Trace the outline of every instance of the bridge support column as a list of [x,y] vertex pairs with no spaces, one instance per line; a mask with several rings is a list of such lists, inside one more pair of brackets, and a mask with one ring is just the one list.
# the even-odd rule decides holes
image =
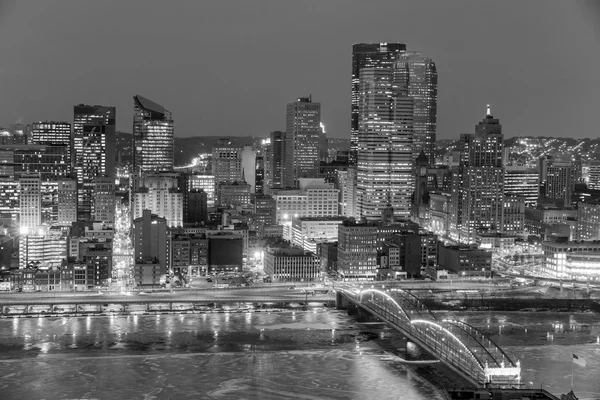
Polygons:
[[347,309],[347,314],[350,315],[358,315],[359,312],[359,308],[354,304],[350,302],[349,302],[346,309]]
[[173,303],[171,302],[168,303],[169,307],[169,311],[173,311]]

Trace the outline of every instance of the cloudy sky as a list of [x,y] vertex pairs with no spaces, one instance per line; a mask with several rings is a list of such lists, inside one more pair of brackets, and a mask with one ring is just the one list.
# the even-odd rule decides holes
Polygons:
[[418,50],[435,59],[439,75],[438,139],[449,139],[470,131],[484,115],[486,102],[492,105],[492,113],[502,121],[505,135],[599,137],[597,116],[600,112],[600,1],[522,0],[355,1],[329,0],[238,0],[193,1],[99,0],[0,0],[0,127],[20,120],[27,123],[39,120],[72,120],[72,106],[77,103],[116,105],[118,129],[131,132],[133,95],[140,94],[172,110],[178,136],[229,135],[263,135],[285,127],[285,103],[310,94],[322,104],[322,118],[331,137],[350,137],[350,78],[351,44],[359,42],[406,42],[409,50]]

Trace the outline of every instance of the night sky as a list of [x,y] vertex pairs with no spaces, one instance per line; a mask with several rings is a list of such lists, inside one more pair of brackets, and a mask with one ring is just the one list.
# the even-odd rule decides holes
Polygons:
[[137,0],[120,1],[45,0],[12,2],[0,0],[0,126],[50,119],[72,121],[73,104],[84,103],[117,106],[117,129],[131,132],[133,95],[141,94],[173,112],[176,136],[247,135],[266,136],[270,131],[285,129],[285,103],[310,94],[322,104],[322,119],[330,136],[349,138],[351,44],[358,42],[406,42],[409,50],[421,51],[435,60],[439,75],[438,139],[457,138],[460,133],[472,132],[476,123],[484,116],[486,103],[491,103],[493,116],[500,118],[506,137],[519,135],[585,137],[599,137],[597,117],[600,112],[600,1],[523,0],[483,1],[405,1],[277,0],[159,1]]

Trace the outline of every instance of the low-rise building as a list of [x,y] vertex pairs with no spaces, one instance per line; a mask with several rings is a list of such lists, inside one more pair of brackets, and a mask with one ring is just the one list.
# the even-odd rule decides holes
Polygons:
[[285,246],[268,247],[265,253],[265,259],[264,270],[271,278],[272,282],[310,282],[319,281],[321,277],[320,260],[314,253],[297,248],[292,248]]
[[542,242],[542,250],[543,254],[542,263],[542,271],[547,275],[555,278],[571,280],[592,281],[600,281],[600,241],[593,241],[549,242]]
[[344,217],[300,217],[293,219],[292,226],[292,244],[303,249],[316,253],[318,243],[327,242],[333,242],[338,240],[338,228],[344,221]]
[[439,268],[448,270],[451,273],[457,274],[460,278],[491,278],[492,253],[488,251],[478,249],[473,246],[469,247],[457,246],[445,246],[439,243],[438,252],[438,258],[437,263]]

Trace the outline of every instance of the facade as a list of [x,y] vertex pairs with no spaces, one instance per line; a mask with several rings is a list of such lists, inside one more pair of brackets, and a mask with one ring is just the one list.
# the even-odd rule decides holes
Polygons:
[[9,126],[9,129],[0,128],[0,145],[28,144],[28,140],[27,133],[28,135],[27,127],[18,124],[14,127]]
[[116,112],[115,107],[80,105],[74,107],[73,139],[74,169],[78,183],[78,217],[80,221],[90,221],[92,217],[92,198],[94,187],[94,179],[99,176],[115,177],[115,157],[116,135],[115,128]]
[[139,182],[139,186],[133,194],[133,219],[142,217],[145,210],[150,210],[151,213],[166,219],[169,227],[183,226],[183,195],[178,188],[178,175],[175,173],[157,173],[144,176]]
[[524,215],[524,229],[528,234],[535,235],[542,235],[548,227],[558,225],[570,220],[575,220],[577,216],[577,210],[564,208],[554,207],[539,206],[536,208],[525,208]]
[[218,191],[218,203],[222,206],[233,206],[246,205],[251,203],[251,186],[244,182],[234,182],[229,184],[223,183],[219,184]]
[[209,259],[208,268],[209,272],[239,272],[242,270],[244,249],[244,241],[248,239],[243,237],[243,233],[239,231],[211,231],[207,232],[208,244],[208,251]]
[[142,216],[134,220],[133,227],[133,241],[136,269],[140,274],[140,281],[147,281],[149,276],[155,276],[157,271],[160,275],[170,272],[170,250],[168,242],[168,228],[167,220],[156,215],[152,214],[150,210],[144,210]]
[[428,229],[433,232],[443,237],[447,237],[449,233],[451,214],[451,194],[440,192],[430,192],[429,197],[429,224]]
[[358,149],[359,115],[360,72],[365,68],[391,69],[401,53],[406,51],[406,45],[402,43],[359,43],[352,46],[352,63],[351,96],[351,146],[349,159],[350,165],[356,165],[356,156]]
[[554,160],[549,156],[539,158],[539,200],[540,204],[547,203],[553,203],[567,207],[571,205],[571,198],[576,184],[582,182],[582,166],[581,162],[565,162]]
[[242,148],[234,147],[229,139],[224,138],[219,140],[217,147],[213,148],[212,155],[212,174],[215,178],[215,184],[243,181],[242,154],[243,150]]
[[414,100],[413,134],[413,159],[417,158],[422,150],[432,166],[435,162],[435,150],[437,118],[438,79],[436,66],[432,59],[417,52],[407,51],[399,54],[395,66],[395,73],[399,75],[397,80],[400,86],[406,88],[409,96]]
[[204,223],[208,221],[207,193],[201,189],[197,189],[187,193],[187,202],[186,207],[187,209],[185,215],[187,216],[184,222],[193,223]]
[[549,276],[554,278],[571,280],[592,281],[600,281],[600,241],[578,241],[576,242],[565,242],[561,243],[553,242],[542,242],[542,249],[543,255],[542,264],[542,271]]
[[77,222],[77,182],[72,179],[64,179],[57,182],[58,205],[57,206],[57,224],[60,225],[70,226],[72,222]]
[[318,243],[325,242],[334,242],[338,240],[338,228],[344,221],[344,217],[299,217],[292,220],[292,244],[297,247],[316,253]]
[[4,194],[0,198],[0,218],[5,221],[16,224],[18,222],[20,215],[20,183],[9,177],[0,177],[0,193]]
[[36,228],[42,224],[41,213],[41,180],[39,174],[24,174],[19,181],[20,225],[20,227],[32,230]]
[[394,80],[396,76],[393,69],[362,68],[359,77],[358,108],[358,123],[356,135],[357,207],[357,218],[377,221],[388,204],[392,206],[397,217],[408,218],[411,212],[411,199],[414,189],[413,162],[413,126],[414,102],[405,89],[401,89]]
[[524,198],[526,207],[537,207],[538,202],[539,182],[539,178],[538,171],[534,169],[530,169],[526,167],[518,166],[505,166],[504,191],[505,196],[516,196]]
[[93,203],[93,221],[97,221],[111,226],[114,225],[115,217],[115,187],[114,178],[102,177],[98,177],[94,180]]
[[173,170],[174,160],[174,130],[171,112],[167,111],[164,107],[145,98],[137,94],[134,98],[133,131],[133,169],[134,173],[169,171]]
[[207,195],[207,207],[211,208],[215,206],[215,203],[217,199],[216,192],[216,179],[214,175],[188,175],[187,179],[188,191],[191,192],[195,190],[203,190]]
[[575,240],[583,240],[587,241],[594,240],[600,240],[600,203],[595,202],[593,203],[579,203],[577,210],[577,224]]
[[264,257],[264,269],[266,274],[271,278],[272,282],[310,282],[319,281],[321,275],[320,260],[314,253],[305,251],[304,249],[280,247],[268,247]]
[[[97,286],[108,286],[110,282],[112,274],[112,240],[106,240],[100,241],[96,240],[89,240],[79,243],[80,265],[85,265],[86,285],[86,289],[91,289]],[[77,276],[74,280],[77,281]]]
[[503,156],[503,136],[501,132],[501,126],[498,119],[493,118],[488,107],[488,114],[475,128],[475,134],[461,134],[461,158],[457,173],[453,183],[452,196],[452,217],[451,236],[460,243],[469,243],[474,242],[475,234],[480,231],[496,231],[501,229],[504,194],[503,184],[504,180]]
[[257,195],[254,202],[255,207],[254,211],[256,224],[270,225],[274,224],[276,217],[276,201],[272,196],[268,195]]
[[260,195],[264,194],[265,174],[265,159],[264,155],[256,155],[254,179],[255,183],[255,194]]
[[53,266],[60,266],[62,260],[67,257],[67,232],[59,229],[49,229],[46,227],[39,227],[36,229],[30,230],[25,237],[21,239],[19,250],[19,268],[24,268],[28,265],[34,265],[46,268]]
[[269,189],[266,193],[270,192],[272,188],[280,189],[284,188],[284,179],[285,159],[286,143],[285,132],[277,131],[270,132],[270,143],[265,156],[265,189]]
[[71,132],[72,128],[70,123],[65,121],[41,121],[32,124],[32,137],[31,144],[43,144],[55,146],[62,146],[66,148],[69,170],[72,164],[72,137]]
[[327,217],[338,216],[338,202],[339,190],[334,188],[334,184],[326,183],[321,179],[301,179],[299,180],[300,190],[284,190],[278,191],[274,196],[276,203],[276,223],[281,224],[291,224],[292,218],[303,217]]
[[286,131],[285,136],[286,144],[284,176],[284,187],[296,187],[299,178],[317,178],[319,175],[319,141],[321,132],[320,121],[320,103],[313,102],[311,97],[306,98],[299,98],[294,102],[288,103],[286,109]]
[[374,280],[377,274],[377,255],[378,229],[377,225],[369,223],[357,224],[350,221],[345,221],[338,229],[338,274],[343,280],[352,281],[370,281]]
[[71,171],[70,160],[68,154],[69,148],[66,146],[58,146],[35,144],[30,144],[26,145],[8,145],[0,146],[0,175],[12,177],[18,179],[24,174],[39,173],[42,181],[50,181],[68,177]]
[[171,253],[171,262],[172,268],[175,273],[179,272],[189,276],[206,274],[208,267],[208,240],[205,235],[199,234],[179,234],[174,236],[170,239]]
[[437,265],[439,269],[448,270],[449,273],[455,274],[462,278],[491,278],[492,257],[492,253],[484,250],[480,250],[474,247],[446,246],[439,244]]

